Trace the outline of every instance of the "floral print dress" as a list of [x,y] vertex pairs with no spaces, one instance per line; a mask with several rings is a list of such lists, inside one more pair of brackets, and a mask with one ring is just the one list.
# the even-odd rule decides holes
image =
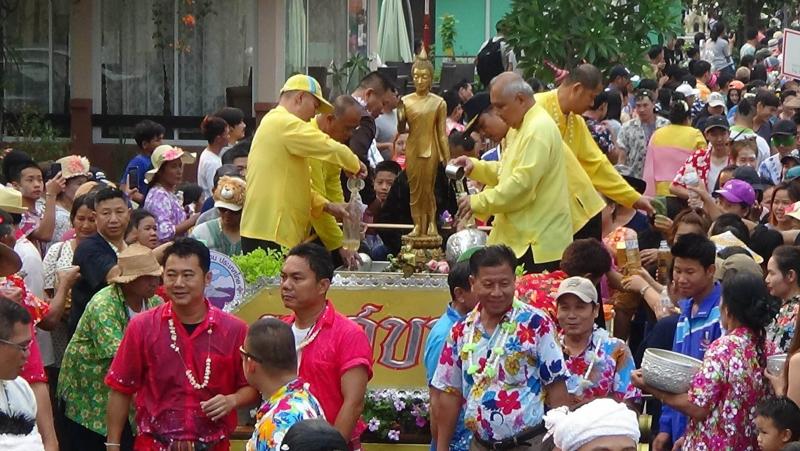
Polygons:
[[161,244],[172,240],[176,237],[176,227],[188,218],[182,203],[181,199],[178,194],[167,191],[162,185],[155,185],[149,191],[143,207],[156,217],[158,239]]
[[566,347],[562,345],[565,356],[567,368],[570,374],[567,384],[567,389],[575,402],[588,402],[594,399],[608,397],[620,402],[628,400],[637,401],[641,400],[641,391],[633,386],[630,378],[635,366],[631,351],[624,341],[610,336],[607,331],[601,329],[595,325],[589,345],[578,355],[568,357]]
[[[701,369],[694,377],[688,396],[691,403],[709,410],[709,416],[703,420],[688,419],[683,449],[695,451],[758,451],[757,432],[755,425],[756,404],[767,396],[770,390],[763,376],[764,368],[759,362],[757,350],[757,339],[754,333],[746,328],[740,327],[714,341],[706,351]],[[767,340],[764,347],[767,356],[774,354],[774,345]]]
[[789,346],[794,336],[797,322],[798,313],[800,310],[800,296],[795,296],[784,302],[778,314],[771,324],[767,328],[767,339],[775,344],[779,352],[787,352]]

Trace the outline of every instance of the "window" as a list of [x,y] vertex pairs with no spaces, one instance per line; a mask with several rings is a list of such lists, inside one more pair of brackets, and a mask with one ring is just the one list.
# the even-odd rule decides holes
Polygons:
[[96,3],[100,11],[100,104],[95,106],[99,113],[107,115],[204,116],[226,105],[226,93],[229,88],[252,88],[252,72],[255,42],[255,0],[106,0]]
[[368,55],[367,21],[367,0],[286,0],[287,4],[286,76],[296,73],[309,73],[315,76],[319,74],[313,68],[328,68],[333,61],[340,67],[354,54]]
[[64,114],[68,112],[69,90],[69,26],[70,0],[25,0],[17,2],[6,2],[4,14],[8,14],[5,24],[3,48],[6,52],[4,64],[0,69],[4,71],[2,105],[5,111],[13,113],[20,113],[28,111],[44,114]]

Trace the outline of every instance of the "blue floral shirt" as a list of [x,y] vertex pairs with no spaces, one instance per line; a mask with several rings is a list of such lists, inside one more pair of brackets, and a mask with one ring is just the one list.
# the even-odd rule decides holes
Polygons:
[[285,385],[263,402],[256,415],[257,422],[251,438],[246,447],[246,451],[279,451],[285,435],[294,424],[307,419],[325,418],[319,403],[308,389],[308,384],[298,378]]
[[[428,384],[430,385],[439,362],[439,357],[452,328],[457,322],[464,318],[449,304],[446,311],[436,322],[428,336],[425,347],[424,354],[424,363],[426,370],[426,376]],[[450,451],[465,451],[469,450],[472,437],[471,431],[464,426],[464,409],[461,409],[450,446]],[[434,439],[431,445],[431,450],[436,451],[436,443]]]
[[566,380],[567,373],[562,352],[555,335],[555,325],[546,314],[516,299],[492,333],[488,333],[480,321],[481,308],[480,304],[461,321],[454,326],[442,351],[432,384],[437,389],[465,397],[465,426],[484,441],[495,441],[513,437],[526,427],[535,426],[541,422],[544,412],[545,386],[560,380]]

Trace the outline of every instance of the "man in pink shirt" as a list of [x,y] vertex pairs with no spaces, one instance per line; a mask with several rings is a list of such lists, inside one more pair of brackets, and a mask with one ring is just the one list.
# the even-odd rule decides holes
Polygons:
[[323,247],[313,244],[301,244],[289,252],[281,272],[281,295],[284,305],[295,312],[284,320],[292,326],[299,360],[299,376],[310,384],[312,394],[320,401],[327,420],[349,441],[351,450],[361,450],[360,436],[366,427],[361,418],[367,384],[372,375],[373,351],[365,332],[354,322],[336,311],[331,301],[325,298],[331,283],[334,268],[329,254]]
[[135,315],[130,322],[105,380],[110,389],[107,413],[107,450],[119,449],[121,434],[135,393],[137,434],[134,445],[135,451],[164,451],[178,449],[225,451],[230,449],[229,438],[237,425],[236,408],[256,403],[258,392],[248,385],[244,376],[240,352],[248,327],[240,320],[211,305],[204,297],[204,289],[211,279],[209,250],[199,241],[189,238],[180,238],[165,251],[164,284],[170,300],[166,304]]

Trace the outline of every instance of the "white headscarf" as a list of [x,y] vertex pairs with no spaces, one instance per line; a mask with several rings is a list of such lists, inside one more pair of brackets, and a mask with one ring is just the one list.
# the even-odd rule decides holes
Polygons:
[[564,451],[575,451],[582,446],[597,438],[612,436],[624,436],[629,437],[638,443],[640,436],[639,426],[636,414],[627,408],[625,404],[616,402],[610,399],[605,398],[595,400],[583,406],[571,413],[567,407],[561,407],[550,411],[545,415],[544,420],[548,432],[547,436],[553,435],[555,446]]

